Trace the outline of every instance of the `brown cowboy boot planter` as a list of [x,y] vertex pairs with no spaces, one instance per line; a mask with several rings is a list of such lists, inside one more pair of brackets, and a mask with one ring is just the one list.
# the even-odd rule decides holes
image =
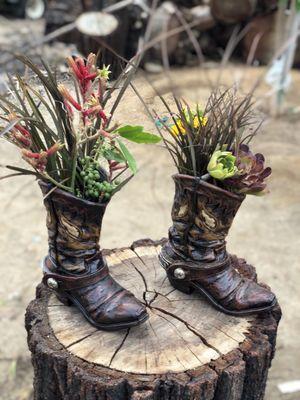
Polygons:
[[[144,130],[143,126],[122,125],[113,121],[113,111],[119,104],[126,91],[122,91],[115,100],[111,99],[116,86],[109,84],[109,66],[98,67],[96,54],[91,53],[85,58],[78,56],[67,57],[69,68],[69,82],[60,82],[56,74],[51,72],[50,66],[43,62],[43,72],[31,59],[21,55],[16,56],[36,78],[42,90],[37,91],[24,79],[18,76],[18,85],[10,81],[14,99],[7,108],[6,99],[0,101],[0,118],[7,123],[1,135],[18,149],[22,158],[30,167],[29,169],[8,165],[7,168],[17,172],[6,176],[25,175],[33,175],[39,180],[44,196],[44,202],[48,212],[49,254],[44,261],[44,275],[43,282],[56,293],[58,298],[65,304],[74,304],[84,315],[88,321],[99,329],[114,330],[131,327],[145,321],[148,317],[144,306],[130,293],[113,280],[104,261],[98,244],[103,216],[109,200],[127,184],[138,170],[137,163],[125,143],[129,141],[142,144],[158,143],[161,138]],[[106,109],[108,99],[112,100],[109,105],[109,113]]]
[[202,294],[218,309],[228,314],[235,315],[242,315],[270,310],[276,303],[276,299],[273,293],[250,280],[240,276],[233,266],[229,255],[226,250],[226,244],[225,240],[234,217],[246,195],[233,193],[195,177],[178,174],[173,177],[175,182],[175,195],[172,213],[173,226],[169,229],[169,240],[163,247],[159,257],[161,264],[166,270],[169,280],[174,287],[181,291],[189,294],[195,291]]
[[98,243],[100,236],[101,226],[107,203],[96,203],[78,198],[67,192],[57,189],[49,193],[53,186],[40,181],[40,185],[45,198],[44,203],[47,210],[47,224],[49,239],[49,253],[44,262],[44,274],[43,283],[53,290],[60,301],[66,305],[74,304],[91,324],[102,330],[117,330],[134,326],[144,322],[148,317],[145,307],[135,298],[133,294],[121,287],[109,274],[107,265],[102,256]]

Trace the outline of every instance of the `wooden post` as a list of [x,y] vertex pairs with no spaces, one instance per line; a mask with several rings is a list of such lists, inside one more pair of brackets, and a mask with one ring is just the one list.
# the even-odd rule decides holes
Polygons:
[[[161,244],[148,240],[134,243],[130,248],[109,251],[106,256],[112,276],[147,304],[150,320],[141,326],[117,332],[100,331],[91,326],[74,307],[67,307],[58,302],[54,294],[40,284],[37,290],[37,298],[28,305],[26,316],[26,326],[34,370],[34,400],[123,400],[127,399],[140,400],[263,400],[268,371],[275,349],[277,326],[281,316],[279,307],[260,317],[235,318],[217,311],[197,294],[187,295],[174,290],[166,279],[164,270],[159,266],[157,255]],[[233,257],[236,268],[245,276],[256,279],[255,269],[243,260]]]

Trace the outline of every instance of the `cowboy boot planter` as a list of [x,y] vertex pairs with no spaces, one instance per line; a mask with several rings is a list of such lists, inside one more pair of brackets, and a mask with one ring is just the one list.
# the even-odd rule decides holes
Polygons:
[[173,226],[169,229],[169,240],[163,247],[159,257],[161,264],[166,270],[169,280],[174,287],[183,292],[190,294],[195,290],[202,294],[216,307],[227,314],[242,315],[270,310],[276,303],[274,294],[248,279],[242,278],[234,268],[229,255],[226,250],[226,244],[225,240],[235,215],[246,195],[239,195],[232,193],[201,180],[190,176],[177,174],[173,177],[175,182],[175,196],[172,211]]
[[47,195],[53,186],[40,181],[40,185],[45,198],[44,203],[47,210],[47,224],[49,240],[49,253],[44,262],[44,274],[43,283],[55,292],[58,299],[65,305],[70,305],[74,304],[91,324],[100,329],[107,330],[115,330],[132,327],[145,321],[148,317],[145,307],[135,298],[133,294],[121,287],[109,274],[107,265],[102,256],[98,243],[100,236],[102,221],[107,204],[98,204],[78,198],[57,188]]
[[[49,253],[44,262],[44,283],[55,292],[59,300],[68,305],[74,304],[91,324],[100,329],[113,330],[128,328],[143,322],[148,318],[144,305],[116,282],[109,274],[108,268],[103,258],[98,244],[103,216],[108,202],[133,176],[137,171],[136,161],[123,140],[138,143],[155,143],[161,140],[158,136],[144,131],[143,126],[120,125],[112,122],[113,115],[104,109],[115,88],[108,85],[110,70],[105,66],[99,68],[96,63],[96,55],[91,53],[86,59],[78,56],[67,58],[73,88],[60,84],[48,65],[43,62],[46,74],[24,55],[17,58],[37,77],[41,88],[37,90],[31,87],[29,83],[18,75],[18,86],[10,80],[16,103],[10,102],[8,107],[5,99],[0,99],[1,121],[6,121],[7,125],[2,132],[3,137],[18,148],[23,159],[30,165],[31,170],[10,165],[6,167],[16,172],[6,177],[18,175],[34,175],[38,180],[44,196],[44,201],[48,214],[47,224],[49,236]],[[111,110],[115,109],[122,97],[122,93],[110,104]]]
[[268,311],[277,303],[273,293],[250,280],[244,278],[235,270],[230,256],[227,252],[225,240],[235,215],[246,195],[262,195],[266,187],[265,179],[271,174],[271,167],[264,168],[264,156],[260,154],[253,154],[243,140],[250,141],[256,131],[253,126],[250,132],[246,130],[256,122],[251,119],[251,96],[237,97],[236,91],[216,90],[210,95],[204,112],[197,105],[195,111],[175,97],[177,109],[176,114],[166,107],[170,117],[164,116],[156,120],[156,125],[164,138],[165,132],[172,137],[165,140],[165,146],[170,153],[179,173],[174,176],[175,186],[175,195],[172,213],[173,224],[169,231],[169,240],[163,247],[159,256],[161,264],[165,269],[170,282],[176,288],[186,293],[198,292],[205,296],[215,307],[228,314],[239,315]]

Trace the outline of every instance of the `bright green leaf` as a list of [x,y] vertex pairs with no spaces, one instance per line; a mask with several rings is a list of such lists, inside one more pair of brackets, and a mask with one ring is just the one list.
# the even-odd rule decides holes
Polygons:
[[119,140],[117,140],[118,143],[121,151],[128,165],[128,166],[133,173],[134,174],[136,174],[137,170],[137,166],[136,162],[134,158],[128,149],[124,144],[124,143]]
[[107,160],[111,160],[116,161],[120,163],[122,163],[126,161],[126,160],[122,153],[112,149],[104,149],[102,153],[104,158]]
[[162,139],[158,136],[144,131],[142,126],[133,126],[127,125],[117,129],[116,132],[122,137],[128,140],[136,143],[151,144],[157,143]]

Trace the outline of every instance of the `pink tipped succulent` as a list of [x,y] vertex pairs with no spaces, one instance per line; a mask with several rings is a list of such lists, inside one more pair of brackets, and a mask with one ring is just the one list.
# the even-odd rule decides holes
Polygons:
[[236,155],[236,164],[238,171],[236,175],[230,178],[224,180],[224,184],[231,190],[239,193],[257,195],[263,195],[267,185],[265,179],[270,175],[272,171],[270,167],[265,167],[264,165],[265,159],[263,155],[259,153],[255,154],[252,153],[247,145],[241,144],[238,151]]

